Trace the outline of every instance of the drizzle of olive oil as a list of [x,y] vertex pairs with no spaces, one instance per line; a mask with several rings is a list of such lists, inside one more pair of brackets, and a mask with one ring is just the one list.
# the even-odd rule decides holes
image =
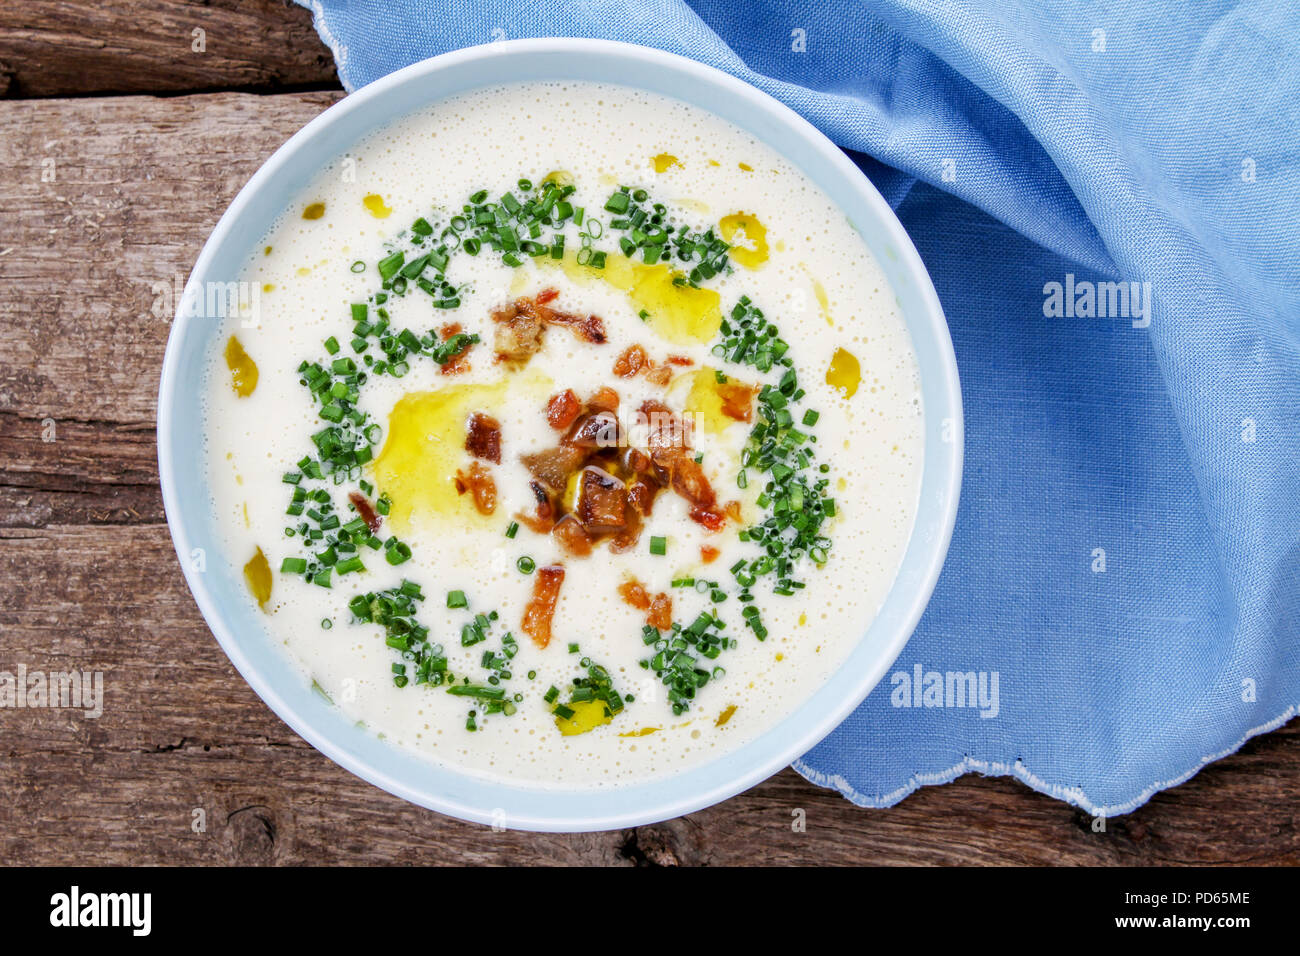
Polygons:
[[589,732],[600,726],[610,723],[612,718],[608,715],[605,703],[599,700],[576,701],[567,705],[574,713],[572,717],[566,718],[555,716],[555,724],[563,736],[573,736]]
[[814,294],[819,306],[822,315],[828,325],[833,327],[834,323],[830,314],[829,299],[824,287],[819,280],[813,279],[813,286]]
[[380,219],[387,218],[394,210],[386,205],[382,195],[376,194],[368,194],[363,199],[363,204],[370,214],[374,217]]
[[[684,344],[708,342],[716,336],[722,320],[719,293],[714,290],[673,283],[684,275],[663,263],[650,265],[633,261],[619,253],[607,256],[605,267],[601,269],[578,263],[576,257],[567,253],[560,264],[568,276],[578,282],[603,281],[626,293],[635,310],[648,312],[647,322],[659,335],[673,343]],[[557,264],[547,256],[532,260],[544,266]]]
[[225,347],[224,357],[231,374],[233,388],[237,396],[246,397],[252,394],[258,383],[258,368],[253,359],[249,356],[236,336],[231,335]]
[[250,592],[259,606],[264,610],[271,597],[272,585],[272,576],[269,564],[259,545],[256,549],[254,556],[245,564],[243,571],[246,583]]
[[731,718],[737,710],[737,705],[731,704],[720,713],[715,721],[715,727],[723,727]]
[[861,380],[860,363],[856,356],[844,348],[837,348],[826,373],[826,383],[840,392],[841,396],[846,399],[851,398],[858,390]]
[[619,734],[620,737],[631,738],[642,737],[647,736],[660,731],[662,728],[655,726],[647,726],[635,730]]
[[325,202],[316,202],[310,204],[305,207],[302,214],[302,218],[306,220],[319,220],[325,215]]
[[468,416],[475,411],[490,411],[504,399],[507,381],[491,385],[452,385],[430,391],[414,391],[401,396],[389,414],[385,443],[371,466],[377,488],[391,498],[390,524],[399,533],[411,528],[412,518],[453,517],[459,522],[492,520],[478,514],[471,495],[458,494],[455,484],[456,471],[469,459],[464,449]]
[[[721,434],[725,429],[741,423],[724,412],[722,394],[715,369],[706,367],[682,376],[681,380],[690,381],[690,388],[684,400],[684,410],[694,415],[694,421],[710,434]],[[677,388],[677,383],[673,382],[673,388]]]
[[732,245],[728,257],[749,269],[758,269],[769,260],[769,250],[767,240],[767,229],[756,216],[742,212],[723,217],[718,224],[722,239]]

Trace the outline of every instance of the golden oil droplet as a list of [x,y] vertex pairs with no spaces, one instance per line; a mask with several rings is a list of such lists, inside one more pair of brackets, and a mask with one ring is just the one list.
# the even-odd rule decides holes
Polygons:
[[757,269],[767,262],[769,257],[766,227],[753,215],[741,211],[722,218],[719,223],[720,234],[724,240],[732,245],[728,255],[734,261],[750,269]]
[[236,336],[232,335],[228,340],[224,353],[225,360],[231,373],[232,386],[237,396],[246,397],[252,394],[258,384],[258,367],[245,350]]
[[363,204],[370,214],[377,219],[382,219],[386,218],[391,214],[393,210],[385,204],[383,197],[378,194],[368,194],[363,199]]
[[676,156],[668,153],[661,153],[651,158],[656,173],[662,174],[672,167],[682,168],[682,164]]
[[250,592],[260,607],[264,610],[270,599],[272,587],[272,578],[269,564],[259,545],[256,549],[254,556],[246,563],[243,570],[246,582]]
[[826,374],[826,379],[827,384],[839,391],[843,398],[847,399],[852,397],[858,389],[861,381],[861,373],[859,359],[847,350],[842,348],[837,348],[833,356]]
[[574,712],[572,717],[566,718],[555,716],[555,724],[563,736],[572,736],[586,733],[610,722],[612,718],[607,714],[605,702],[598,700],[576,701],[565,706]]

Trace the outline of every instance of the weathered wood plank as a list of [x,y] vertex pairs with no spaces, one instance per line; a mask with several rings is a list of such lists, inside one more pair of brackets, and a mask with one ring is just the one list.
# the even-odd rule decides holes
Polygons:
[[0,527],[40,528],[52,522],[72,524],[113,524],[164,521],[158,482],[154,422],[122,424],[27,418],[11,411],[0,411]]
[[288,87],[338,87],[333,58],[312,27],[310,12],[286,0],[135,0],[111,3],[67,2],[63,0],[23,0],[0,5],[0,97],[41,97],[113,93],[199,92],[217,89],[279,90]]
[[122,97],[73,100],[0,102],[0,167],[6,170],[0,204],[0,281],[7,292],[0,300],[0,408],[31,422],[95,421],[136,427],[154,422],[158,363],[166,342],[175,291],[182,287],[204,238],[236,192],[277,145],[341,95],[319,92],[266,97],[228,93],[169,99]]
[[[336,97],[313,93],[263,97],[240,95],[0,103],[0,249],[0,540],[0,669],[92,669],[104,672],[107,707],[97,721],[64,711],[0,710],[0,858],[11,863],[571,863],[654,864],[816,863],[1300,863],[1295,807],[1300,793],[1300,727],[1293,725],[1259,740],[1097,835],[1079,813],[1010,781],[973,778],[921,792],[889,811],[863,811],[787,771],[719,807],[637,831],[577,836],[496,833],[413,808],[342,771],[290,732],[238,677],[206,629],[184,585],[162,520],[152,434],[156,385],[168,323],[153,316],[153,283],[183,277],[226,203],[271,150]],[[191,830],[195,809],[205,811],[205,832]],[[795,832],[793,810],[806,813],[807,832]],[[41,181],[46,159],[54,159],[54,181]]]

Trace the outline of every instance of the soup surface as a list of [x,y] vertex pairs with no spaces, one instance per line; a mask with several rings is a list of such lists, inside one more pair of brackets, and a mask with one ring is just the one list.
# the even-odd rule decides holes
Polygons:
[[599,788],[668,775],[738,748],[771,728],[817,690],[867,630],[896,575],[917,509],[923,426],[915,357],[892,291],[850,221],[794,167],[748,134],[693,106],[620,87],[567,83],[507,86],[448,99],[383,130],[319,173],[284,212],[243,274],[244,312],[225,317],[204,388],[208,464],[221,553],[246,580],[267,628],[323,696],[391,743],[468,772],[540,787]]

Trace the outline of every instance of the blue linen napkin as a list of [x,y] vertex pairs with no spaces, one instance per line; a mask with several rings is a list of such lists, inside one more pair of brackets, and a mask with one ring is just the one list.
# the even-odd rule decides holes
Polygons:
[[1300,9],[1292,3],[977,0],[969,4],[801,0],[300,0],[310,7],[349,91],[424,57],[495,39],[561,35],[625,39],[690,56],[747,80],[803,114],[854,157],[895,208],[933,276],[954,337],[966,411],[967,466],[953,545],[933,600],[896,666],[855,714],[794,766],[800,773],[864,806],[890,806],[918,788],[971,772],[1015,776],[1037,790],[1106,816],[1124,813],[1296,714],[1300,686]]

